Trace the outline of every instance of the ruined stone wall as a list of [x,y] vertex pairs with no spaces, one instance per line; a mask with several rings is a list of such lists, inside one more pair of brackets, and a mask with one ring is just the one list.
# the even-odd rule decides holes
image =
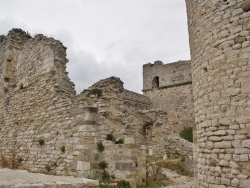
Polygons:
[[148,117],[152,117],[155,116],[157,120],[153,121],[148,121],[146,122],[141,130],[147,141],[147,158],[162,159],[170,159],[183,158],[183,159],[187,158],[192,157],[192,143],[189,142],[183,139],[176,135],[174,130],[169,126],[169,120],[167,114],[167,112],[162,110],[151,110],[143,112],[146,113]]
[[[190,61],[180,61],[172,63],[167,64],[163,64],[163,62],[159,61],[157,61],[152,64],[150,63],[143,65],[143,91],[151,90],[155,88],[169,87],[178,85],[182,85],[186,83],[190,83],[192,82],[190,65]],[[154,84],[157,76],[158,78],[158,86]]]
[[222,188],[227,187],[249,187],[250,181],[250,152],[249,148],[250,120],[249,96],[250,90],[249,84],[250,78],[250,39],[249,35],[250,31],[250,0],[216,0],[212,1],[208,0],[187,0],[188,21],[189,29],[192,64],[193,88],[195,112],[195,118],[197,133],[197,187],[218,187]]
[[[150,109],[151,104],[148,97],[123,89],[123,83],[119,78],[113,77],[101,80],[79,94],[75,96],[74,84],[69,80],[66,70],[66,49],[60,41],[46,37],[41,34],[31,37],[21,30],[13,29],[5,36],[0,36],[0,156],[0,165],[6,167],[15,167],[28,170],[32,172],[40,172],[58,175],[68,175],[101,179],[103,171],[98,167],[98,163],[105,161],[108,165],[106,170],[114,180],[124,179],[130,181],[133,186],[140,185],[146,177],[146,158],[149,154],[162,159],[163,155],[174,156],[177,150],[181,151],[178,156],[184,156],[188,153],[180,140],[165,136],[173,133],[168,125],[168,114],[162,110]],[[106,139],[108,134],[112,134],[116,139],[112,141]],[[105,149],[101,152],[97,146],[101,142]]]
[[[143,94],[149,98],[151,102],[151,107],[166,110],[168,113],[168,120],[169,124],[174,131],[178,134],[180,130],[187,126],[192,127],[194,126],[194,116],[193,103],[192,86],[191,69],[191,65],[189,61],[181,61],[173,63],[168,64],[164,64],[158,61],[153,64],[145,64],[143,67]],[[159,79],[158,86],[156,88],[155,82],[155,78]]]
[[[31,38],[23,31],[14,29],[9,32],[8,36],[4,37],[0,44],[1,70],[1,106],[0,114],[1,116],[1,144],[0,149],[1,153],[0,160],[2,166],[15,167],[23,168],[35,172],[41,172],[60,175],[70,175],[84,177],[91,177],[100,178],[102,171],[98,167],[98,163],[104,161],[109,163],[108,171],[113,175],[120,174],[115,179],[125,179],[133,181],[135,184],[145,178],[146,172],[145,162],[146,156],[146,147],[138,135],[140,131],[133,131],[139,129],[140,124],[133,125],[133,130],[129,131],[125,130],[129,121],[125,118],[136,120],[133,116],[133,111],[137,105],[136,99],[133,102],[134,106],[129,106],[130,111],[127,118],[124,109],[125,107],[123,97],[123,84],[118,78],[112,78],[101,81],[89,88],[90,89],[77,96],[75,94],[73,83],[69,81],[65,70],[67,61],[66,56],[66,48],[58,41],[41,35]],[[106,135],[112,132],[117,137],[126,140],[123,144],[117,145],[110,143],[105,143]],[[96,143],[103,141],[106,149],[102,152],[98,151]],[[149,105],[145,103],[142,109]],[[135,137],[134,141],[127,141],[131,139]]]
[[128,90],[124,90],[123,93],[123,99],[127,102],[125,103],[129,106],[130,105],[134,106],[134,105],[138,107],[139,108],[144,109],[148,109],[150,105],[151,102],[148,97],[142,95]]

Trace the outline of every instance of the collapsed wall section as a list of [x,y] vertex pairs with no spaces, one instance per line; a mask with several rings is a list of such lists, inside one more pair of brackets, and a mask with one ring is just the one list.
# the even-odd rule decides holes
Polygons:
[[188,21],[192,64],[193,86],[195,113],[195,118],[197,133],[197,187],[249,187],[250,181],[250,152],[249,148],[250,120],[249,96],[250,90],[249,84],[250,80],[250,40],[249,36],[250,30],[250,23],[249,0],[226,0],[222,1],[216,0],[212,1],[208,0],[203,1],[199,0],[186,0],[188,16]]
[[[116,180],[124,179],[130,181],[133,186],[142,185],[146,177],[146,157],[150,154],[162,158],[170,147],[176,144],[181,151],[182,146],[174,139],[157,139],[159,132],[162,138],[167,134],[172,134],[168,126],[167,113],[161,110],[150,110],[150,101],[148,97],[123,89],[123,83],[119,78],[113,77],[101,80],[82,92],[81,94],[76,96],[73,83],[69,80],[66,70],[66,48],[58,41],[39,34],[32,38],[20,29],[12,29],[8,35],[0,38],[0,130],[1,134],[0,141],[0,166],[25,169],[34,172],[40,172],[58,175],[68,175],[101,179],[104,171],[100,169],[98,164],[105,161],[108,165],[106,171]],[[107,139],[107,135],[113,135],[114,140]],[[101,152],[99,147],[101,143],[104,147]],[[170,142],[165,145],[161,144],[166,141]],[[179,155],[186,155],[185,151]]]

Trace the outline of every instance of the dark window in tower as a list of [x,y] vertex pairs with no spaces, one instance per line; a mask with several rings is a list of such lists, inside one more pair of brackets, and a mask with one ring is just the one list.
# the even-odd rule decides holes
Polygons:
[[159,86],[159,76],[157,76],[153,78],[152,84],[152,88],[158,88]]

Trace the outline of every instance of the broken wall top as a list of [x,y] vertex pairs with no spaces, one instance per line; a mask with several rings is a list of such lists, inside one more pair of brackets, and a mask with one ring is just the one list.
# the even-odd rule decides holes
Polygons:
[[75,95],[74,85],[69,79],[66,70],[66,64],[68,61],[66,57],[66,49],[61,42],[52,38],[48,38],[41,34],[39,34],[34,37],[32,37],[28,34],[20,29],[12,29],[7,36],[1,36],[0,41],[0,67],[1,81],[5,91],[15,92],[37,82],[39,83],[39,77],[47,77],[50,75],[51,79],[53,79],[53,86],[51,86],[51,92],[63,92],[71,95]]
[[191,66],[190,61],[180,61],[168,64],[164,64],[164,63],[160,61],[157,61],[153,64],[149,63],[144,65],[143,68],[143,91],[151,90],[155,89],[168,87],[186,84],[191,84],[192,80],[191,71]]

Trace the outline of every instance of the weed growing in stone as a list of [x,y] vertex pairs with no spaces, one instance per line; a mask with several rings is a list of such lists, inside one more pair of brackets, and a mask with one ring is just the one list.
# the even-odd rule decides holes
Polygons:
[[97,143],[97,148],[99,152],[103,152],[105,148],[101,141]]
[[98,163],[99,168],[103,170],[104,170],[108,167],[108,163],[104,162],[106,161],[101,161],[103,162]]
[[62,146],[60,149],[62,153],[65,153],[65,146]]
[[111,133],[106,135],[106,140],[108,140],[114,142],[115,140],[115,138]]
[[40,146],[42,146],[46,143],[45,142],[44,138],[40,138],[36,141],[38,142]]
[[51,166],[48,164],[46,164],[45,167],[46,171],[49,172],[51,171]]
[[117,182],[117,187],[120,188],[131,188],[131,186],[129,182],[124,180],[121,180]]
[[102,176],[102,181],[105,183],[110,183],[110,174],[106,171],[104,169]]
[[116,141],[115,140],[115,144],[124,144],[124,139],[120,139]]
[[190,141],[188,142],[193,142],[193,128],[191,127],[184,127],[179,134],[181,136],[179,137],[185,138],[183,139]]

